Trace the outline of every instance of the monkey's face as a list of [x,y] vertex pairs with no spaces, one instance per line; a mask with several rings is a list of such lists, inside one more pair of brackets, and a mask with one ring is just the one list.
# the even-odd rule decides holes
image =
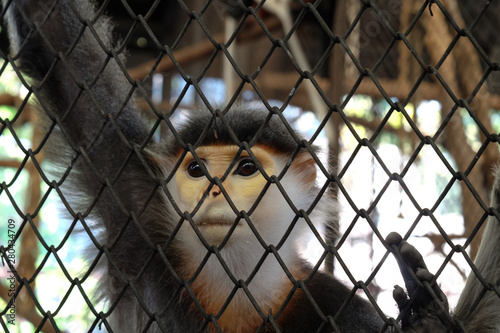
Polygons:
[[[189,212],[198,229],[206,241],[211,245],[219,246],[235,223],[237,224],[229,240],[228,244],[235,241],[242,242],[256,238],[248,224],[242,217],[239,221],[237,217],[240,211],[247,212],[255,228],[266,240],[272,233],[268,228],[280,229],[281,237],[285,229],[280,226],[289,222],[293,219],[294,214],[274,183],[270,185],[253,160],[245,150],[238,156],[238,147],[226,145],[212,145],[199,147],[196,151],[197,159],[189,152],[183,159],[169,187],[179,208],[184,212]],[[308,187],[313,183],[316,175],[314,165],[309,154],[306,162],[300,153],[288,173],[296,173],[295,180],[282,179],[288,183],[293,182],[290,196],[293,197],[301,192],[304,196],[304,187],[297,189],[295,185],[308,183]],[[261,147],[253,147],[252,152],[267,177],[280,174],[288,161],[286,157],[278,155],[272,150]],[[199,242],[199,238],[186,221],[184,226],[192,231],[188,233],[192,241]],[[203,169],[207,172],[212,179],[217,178],[221,181],[221,188],[211,181]],[[286,219],[286,223],[279,222]]]

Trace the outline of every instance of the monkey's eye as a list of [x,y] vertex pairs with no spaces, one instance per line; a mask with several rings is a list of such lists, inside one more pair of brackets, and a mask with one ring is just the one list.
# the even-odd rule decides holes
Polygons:
[[239,175],[246,177],[250,176],[254,174],[259,170],[251,159],[243,159],[239,164],[237,168],[234,172],[234,174]]
[[202,169],[200,165],[197,161],[192,161],[187,167],[187,172],[191,177],[195,178],[199,178],[204,176],[203,170]]

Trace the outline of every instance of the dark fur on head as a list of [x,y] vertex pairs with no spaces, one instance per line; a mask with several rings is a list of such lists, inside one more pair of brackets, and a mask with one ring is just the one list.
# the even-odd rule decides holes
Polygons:
[[[221,113],[213,114],[207,110],[202,110],[194,111],[189,114],[186,122],[180,126],[178,134],[184,144],[199,145],[237,145],[244,149],[242,145],[244,141],[251,146],[258,145],[269,148],[276,152],[290,156],[300,149],[302,137],[296,133],[292,134],[278,114],[273,114],[266,109],[263,104],[260,108],[245,105],[234,106],[224,114]],[[170,153],[174,155],[183,149],[172,135],[167,144]]]

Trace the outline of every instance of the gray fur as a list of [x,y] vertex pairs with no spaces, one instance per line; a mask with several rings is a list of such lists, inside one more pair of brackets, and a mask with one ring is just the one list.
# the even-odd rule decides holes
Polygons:
[[[50,134],[50,139],[47,143],[47,158],[60,168],[60,175],[69,167],[71,171],[60,185],[73,199],[69,212],[76,219],[79,211],[83,216],[82,223],[92,224],[92,232],[100,231],[97,247],[101,265],[107,272],[100,288],[111,306],[118,301],[111,318],[115,332],[140,331],[150,319],[146,312],[156,313],[163,318],[162,325],[175,332],[198,331],[201,325],[180,303],[184,299],[178,296],[181,289],[170,275],[165,273],[166,267],[154,246],[165,242],[179,218],[165,213],[166,200],[159,181],[165,178],[156,162],[149,158],[157,148],[149,138],[149,129],[135,105],[133,94],[134,86],[129,84],[119,65],[122,59],[109,56],[112,45],[110,20],[100,15],[93,24],[100,39],[100,44],[88,28],[79,36],[84,26],[75,13],[74,8],[84,20],[95,20],[96,12],[92,3],[85,1],[58,1],[49,19],[44,23],[55,1],[20,0],[10,3],[7,16],[13,56],[17,65],[30,81],[45,119],[45,127],[50,129],[53,123],[57,124]],[[139,280],[135,280],[146,260],[152,259],[151,266]],[[149,332],[160,332],[159,324],[153,323]],[[70,46],[78,38],[78,42],[69,54]],[[42,34],[36,31],[35,24],[41,26]],[[135,296],[130,283],[139,291]],[[136,153],[143,144],[145,149]],[[142,234],[136,224],[141,224]],[[147,306],[142,307],[138,299]],[[163,283],[158,287],[160,277]]]
[[[487,333],[500,332],[500,295],[494,290],[482,284],[474,272],[471,272],[460,298],[455,311],[456,316],[462,319],[468,332],[476,332]],[[486,226],[478,253],[474,263],[484,281],[489,284],[496,286],[497,290],[500,290],[500,222],[495,216],[491,216],[488,221]],[[495,183],[493,189],[491,206],[499,215],[500,211],[500,169],[497,169]],[[475,307],[475,303],[479,300],[478,304]]]

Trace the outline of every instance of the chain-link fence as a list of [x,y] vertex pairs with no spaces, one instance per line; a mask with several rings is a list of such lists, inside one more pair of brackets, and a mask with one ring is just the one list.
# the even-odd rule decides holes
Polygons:
[[[489,193],[494,182],[492,168],[497,163],[500,98],[498,86],[498,1],[447,0],[439,1],[233,1],[229,0],[97,1],[95,13],[79,2],[67,1],[13,1],[3,1],[2,18],[13,32],[9,43],[5,22],[1,31],[0,126],[0,241],[3,266],[0,271],[0,322],[5,332],[76,332],[113,331],[112,314],[122,314],[116,321],[140,326],[143,331],[223,331],[229,315],[248,323],[257,318],[256,331],[278,331],[283,328],[280,316],[298,288],[305,291],[304,302],[316,303],[306,283],[320,270],[332,272],[350,289],[349,301],[355,293],[367,299],[389,329],[400,330],[392,286],[404,283],[384,237],[392,231],[399,232],[423,254],[432,273],[454,307],[463,288],[480,243],[482,227],[491,214]],[[287,174],[295,172],[289,164],[267,176],[257,148],[263,142],[240,139],[237,127],[225,134],[236,146],[231,168],[245,155],[265,177],[264,189],[247,209],[241,209],[224,182],[231,169],[222,178],[200,171],[210,182],[194,208],[183,210],[182,197],[171,190],[186,155],[203,164],[196,145],[211,137],[215,119],[234,125],[230,112],[247,108],[265,111],[255,138],[263,132],[269,141],[291,144],[292,161],[303,152],[315,163],[317,177],[314,195],[305,210],[295,207],[302,193],[287,193]],[[220,246],[213,246],[198,235],[204,250],[199,263],[179,249],[177,243],[186,241],[181,228],[197,229],[196,214],[214,188],[220,189],[234,215]],[[256,257],[246,275],[233,271],[225,250],[239,223],[250,226],[252,241],[259,245],[257,253],[240,253],[241,258]],[[259,286],[272,287],[273,278],[255,283],[274,272],[270,261],[291,286],[273,312],[261,308]],[[259,210],[294,212],[278,238],[270,238],[257,224]],[[288,266],[285,241],[302,223],[308,234],[296,252],[311,270],[307,274]],[[219,282],[230,286],[208,301],[203,296],[205,273],[214,264],[224,275]],[[203,126],[181,130],[187,114],[204,110],[210,114]],[[322,318],[325,331],[333,331],[347,303],[329,317],[316,306],[313,312]],[[286,140],[264,131],[278,117],[281,129],[291,130]],[[37,45],[42,52],[36,61],[23,61],[22,55]],[[250,304],[245,314],[232,309],[240,297]],[[274,207],[265,206],[266,192],[276,186]],[[483,279],[484,293],[499,293],[496,287]],[[150,144],[168,140],[167,148],[152,151]],[[104,15],[112,17],[113,33],[109,33]],[[340,235],[331,232],[340,217]]]

